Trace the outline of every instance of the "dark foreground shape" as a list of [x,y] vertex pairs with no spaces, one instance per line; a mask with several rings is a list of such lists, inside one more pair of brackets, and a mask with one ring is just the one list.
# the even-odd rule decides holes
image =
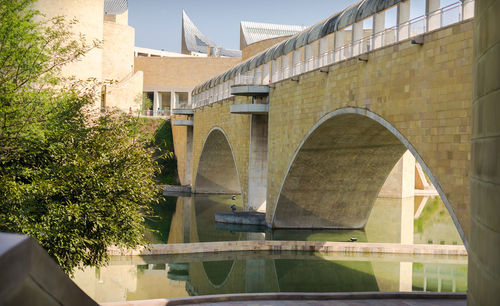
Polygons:
[[234,224],[253,225],[257,225],[266,226],[265,213],[258,212],[252,211],[248,211],[244,212],[240,212],[220,213],[215,214],[215,222]]
[[34,239],[23,235],[0,233],[0,305],[88,305],[97,306],[98,304],[83,292],[60,268]]
[[466,293],[441,293],[419,292],[358,292],[356,293],[273,293],[239,294],[216,295],[169,299],[161,299],[100,304],[108,306],[126,306],[134,305],[138,306],[187,305],[209,304],[214,305],[315,305],[393,305],[466,305]]

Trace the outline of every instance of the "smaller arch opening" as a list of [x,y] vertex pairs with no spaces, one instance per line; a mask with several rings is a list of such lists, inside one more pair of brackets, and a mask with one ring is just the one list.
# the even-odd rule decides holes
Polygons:
[[214,128],[209,134],[205,141],[198,165],[194,189],[194,193],[223,194],[241,194],[241,189],[236,165],[232,149],[228,141],[226,136],[222,130],[218,128]]

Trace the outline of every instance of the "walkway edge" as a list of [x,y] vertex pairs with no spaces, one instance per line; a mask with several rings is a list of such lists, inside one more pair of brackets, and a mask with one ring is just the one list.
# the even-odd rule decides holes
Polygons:
[[123,249],[115,247],[108,248],[108,255],[156,255],[204,253],[239,251],[276,251],[274,252],[289,251],[322,252],[328,253],[332,252],[345,253],[388,253],[403,254],[426,255],[444,255],[467,256],[467,251],[463,245],[415,245],[388,243],[343,242],[292,241],[226,241],[222,242],[187,243],[183,244],[154,244],[133,249]]
[[426,300],[430,299],[441,300],[466,300],[466,293],[443,293],[421,292],[343,292],[341,293],[262,293],[212,295],[181,298],[163,299],[158,299],[135,301],[106,303],[102,303],[103,306],[144,306],[185,305],[203,303],[231,302],[254,301],[277,300],[372,300],[399,300],[403,299],[408,300]]

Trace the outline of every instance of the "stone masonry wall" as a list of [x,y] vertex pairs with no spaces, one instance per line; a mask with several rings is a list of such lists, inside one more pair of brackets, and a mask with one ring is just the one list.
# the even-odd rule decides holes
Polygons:
[[354,58],[332,65],[328,73],[313,71],[300,76],[300,82],[284,80],[276,84],[270,94],[268,187],[267,202],[267,222],[271,221],[281,186],[294,153],[305,136],[319,119],[334,110],[348,106],[366,108],[384,118],[409,140],[437,180],[450,203],[465,234],[469,234],[469,188],[472,81],[472,45],[473,21],[467,21],[426,34],[424,45],[412,45],[409,40],[371,52],[366,63]]
[[199,162],[205,140],[208,136],[210,131],[215,127],[221,128],[227,136],[230,147],[232,148],[239,177],[242,195],[242,199],[245,208],[247,203],[248,183],[249,150],[250,128],[250,115],[230,114],[230,104],[244,104],[251,103],[251,98],[243,97],[235,97],[232,103],[227,103],[233,99],[224,100],[222,103],[216,103],[196,110],[194,116],[193,147],[193,186],[196,186],[196,176]]

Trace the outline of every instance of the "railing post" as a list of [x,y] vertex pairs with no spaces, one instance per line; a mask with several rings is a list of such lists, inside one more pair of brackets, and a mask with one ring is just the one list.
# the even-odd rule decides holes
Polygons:
[[470,0],[466,0],[462,2],[463,11],[462,16],[462,20],[465,20],[474,17],[474,1]]

